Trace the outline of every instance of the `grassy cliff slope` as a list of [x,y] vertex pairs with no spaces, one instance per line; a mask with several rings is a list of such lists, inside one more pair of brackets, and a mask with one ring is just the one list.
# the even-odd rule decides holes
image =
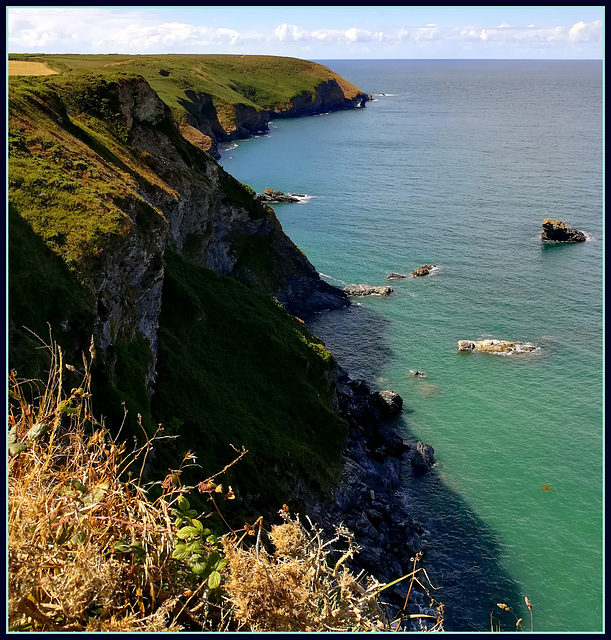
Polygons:
[[[328,68],[317,63],[293,58],[272,56],[212,55],[13,55],[10,60],[36,62],[63,75],[78,75],[86,72],[99,74],[128,73],[141,75],[171,109],[175,119],[183,124],[185,134],[196,144],[216,153],[215,139],[246,136],[258,131],[266,130],[269,116],[278,117],[316,113],[328,110],[361,106],[369,99],[361,90]],[[190,127],[205,135],[207,141],[202,140]]]
[[284,234],[272,210],[255,201],[250,190],[225,173],[212,158],[184,139],[169,109],[139,75],[115,74],[73,74],[11,80],[9,90],[9,365],[19,377],[44,376],[44,351],[28,329],[46,339],[50,326],[55,340],[65,349],[68,362],[79,368],[80,352],[86,352],[93,334],[97,354],[93,394],[111,429],[117,431],[123,419],[123,402],[129,414],[122,434],[139,436],[138,413],[150,435],[160,422],[177,438],[156,452],[149,471],[163,476],[188,450],[196,453],[204,478],[234,456],[230,445],[250,449],[232,476],[239,510],[274,509],[305,491],[325,491],[338,476],[346,425],[332,412],[329,375],[335,363],[322,344],[270,296],[286,292],[305,300],[312,292],[335,297],[300,251]]

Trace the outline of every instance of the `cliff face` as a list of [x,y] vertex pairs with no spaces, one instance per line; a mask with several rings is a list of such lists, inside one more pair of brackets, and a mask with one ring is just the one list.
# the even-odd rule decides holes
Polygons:
[[206,138],[204,149],[215,157],[219,157],[217,143],[247,137],[268,131],[270,119],[298,117],[364,107],[371,96],[362,92],[342,88],[337,80],[333,78],[319,83],[311,90],[304,90],[294,95],[287,101],[268,109],[242,104],[224,105],[220,115],[215,108],[213,95],[199,94],[190,91],[185,92],[190,104],[182,104],[189,115],[188,124],[200,131]]
[[[24,92],[10,119],[13,131],[22,136],[34,128],[34,120],[43,120],[35,126],[64,147],[51,161],[61,174],[62,167],[71,167],[75,177],[68,188],[78,194],[100,182],[99,193],[107,191],[108,182],[112,180],[119,190],[105,197],[104,212],[112,205],[117,226],[104,233],[95,254],[86,256],[77,268],[96,301],[95,343],[105,352],[120,338],[131,339],[140,331],[156,357],[158,321],[164,277],[164,254],[169,248],[183,253],[195,262],[277,297],[289,311],[301,314],[347,303],[344,294],[321,280],[313,266],[284,233],[272,209],[256,201],[253,192],[226,173],[212,158],[184,140],[170,111],[144,79],[131,76],[101,81],[96,77],[76,82],[58,80],[45,85],[45,101]],[[41,214],[22,204],[20,212],[44,238],[47,217],[53,217],[66,246],[78,243],[69,220],[62,221],[62,213],[47,206]],[[96,179],[90,172],[73,170],[77,157],[95,168]],[[30,148],[19,157],[25,168],[36,154]],[[100,216],[89,208],[89,225],[99,225]],[[149,385],[155,377],[155,357],[146,376]],[[24,194],[21,186],[13,191],[16,204]],[[43,156],[46,143],[42,143],[39,155]],[[37,189],[45,193],[44,184]]]

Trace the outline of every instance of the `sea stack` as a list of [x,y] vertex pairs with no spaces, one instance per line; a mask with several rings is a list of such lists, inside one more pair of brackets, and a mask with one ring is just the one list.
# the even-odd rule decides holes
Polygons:
[[541,236],[541,241],[564,242],[582,242],[586,240],[586,235],[582,232],[570,227],[560,220],[545,218],[542,223],[543,229]]

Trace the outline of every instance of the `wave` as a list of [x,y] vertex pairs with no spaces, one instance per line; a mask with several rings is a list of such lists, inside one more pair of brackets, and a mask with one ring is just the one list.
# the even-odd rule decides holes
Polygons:
[[348,286],[346,282],[329,275],[319,272],[319,276],[323,278],[324,278],[338,282],[344,285],[344,286]]

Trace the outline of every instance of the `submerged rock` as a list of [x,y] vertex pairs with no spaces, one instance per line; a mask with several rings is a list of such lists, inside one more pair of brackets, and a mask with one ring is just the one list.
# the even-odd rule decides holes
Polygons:
[[478,351],[488,353],[501,353],[508,354],[532,352],[538,348],[537,346],[529,343],[523,343],[511,341],[497,340],[490,339],[478,341],[462,340],[458,341],[458,352],[465,352]]
[[386,296],[393,292],[392,288],[388,286],[375,286],[363,284],[352,284],[344,287],[343,291],[350,296],[364,296],[371,295]]
[[586,240],[586,237],[584,233],[573,228],[558,220],[546,218],[542,222],[543,229],[541,236],[541,241],[566,242],[582,242]]
[[420,267],[419,267],[412,271],[410,275],[413,277],[416,277],[428,275],[436,266],[437,265],[424,265]]
[[292,203],[299,202],[306,198],[306,194],[298,194],[286,193],[268,188],[266,188],[262,194],[257,193],[255,196],[257,200],[268,203]]

